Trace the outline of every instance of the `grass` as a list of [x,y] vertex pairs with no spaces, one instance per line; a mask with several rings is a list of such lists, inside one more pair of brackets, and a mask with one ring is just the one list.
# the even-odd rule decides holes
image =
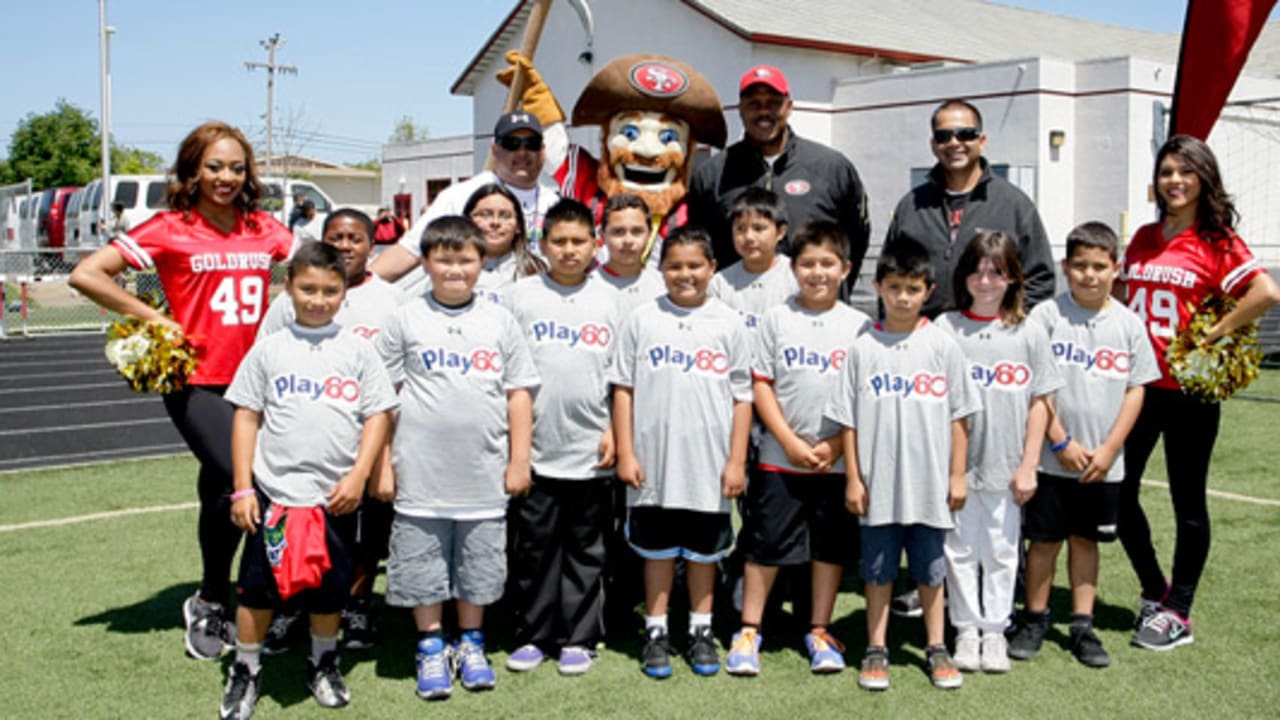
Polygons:
[[[413,696],[412,627],[403,612],[388,612],[382,620],[383,643],[371,651],[345,653],[343,663],[355,696],[353,705],[337,714],[317,708],[303,686],[305,655],[299,650],[268,660],[258,718],[381,718],[432,714],[484,718],[537,715],[565,717],[816,717],[849,711],[876,717],[1168,717],[1274,717],[1280,692],[1280,629],[1273,620],[1280,583],[1274,560],[1280,508],[1211,498],[1215,542],[1196,607],[1196,645],[1170,653],[1141,652],[1126,645],[1138,587],[1119,545],[1105,545],[1097,626],[1114,659],[1112,668],[1094,672],[1076,664],[1064,646],[1066,592],[1054,591],[1055,627],[1041,655],[1005,676],[968,675],[964,689],[948,694],[931,689],[921,668],[923,633],[918,621],[892,621],[893,689],[881,695],[859,691],[852,672],[833,677],[811,677],[793,635],[765,626],[764,673],[757,679],[697,678],[680,662],[672,679],[660,683],[643,678],[637,668],[638,641],[627,633],[612,642],[586,678],[561,679],[549,665],[524,676],[500,670],[497,691],[476,695],[458,690],[450,701],[425,706]],[[182,658],[179,606],[198,578],[194,510],[181,510],[0,534],[0,645],[0,674],[6,684],[6,717],[211,717],[223,683],[222,667]],[[130,507],[193,501],[195,463],[186,457],[0,475],[0,526]],[[1210,483],[1213,488],[1280,501],[1274,480],[1274,424],[1279,415],[1274,404],[1234,401],[1226,405]],[[865,642],[863,600],[851,581],[839,599],[834,630],[856,658]],[[1171,514],[1164,490],[1149,486],[1143,493],[1163,558],[1171,555]],[[510,637],[494,611],[491,632],[500,641],[492,657],[501,666]],[[1147,476],[1164,477],[1157,451]],[[732,618],[721,612],[722,640],[732,629]]]

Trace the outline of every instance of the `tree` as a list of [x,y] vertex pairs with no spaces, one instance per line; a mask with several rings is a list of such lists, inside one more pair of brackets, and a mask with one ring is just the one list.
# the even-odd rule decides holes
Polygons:
[[35,188],[43,188],[85,184],[94,178],[100,163],[97,123],[85,111],[60,98],[53,111],[42,115],[28,114],[19,124],[10,139],[8,164],[11,175],[17,179],[32,178]]
[[376,157],[372,157],[364,161],[353,163],[347,163],[347,166],[352,168],[380,172],[382,168],[382,163],[380,158]]
[[120,174],[141,174],[164,173],[167,168],[167,164],[163,157],[155,153],[134,148],[117,145],[113,140],[111,144],[111,168],[113,173]]
[[427,139],[429,135],[428,127],[417,123],[412,116],[404,115],[394,125],[393,131],[388,140],[392,144],[419,142]]

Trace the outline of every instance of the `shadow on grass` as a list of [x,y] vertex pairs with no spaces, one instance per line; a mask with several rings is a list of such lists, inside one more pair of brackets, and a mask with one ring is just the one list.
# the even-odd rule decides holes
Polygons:
[[183,628],[182,603],[197,590],[197,583],[184,583],[170,586],[157,592],[150,597],[130,605],[109,609],[97,614],[75,620],[75,626],[105,625],[108,632],[128,634],[143,633]]

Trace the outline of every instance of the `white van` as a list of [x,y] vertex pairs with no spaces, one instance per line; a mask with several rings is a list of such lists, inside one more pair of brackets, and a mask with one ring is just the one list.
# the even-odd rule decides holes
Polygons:
[[260,178],[260,182],[263,186],[263,195],[259,202],[259,208],[271,214],[287,226],[295,205],[295,197],[300,196],[314,204],[318,215],[313,223],[323,223],[328,214],[336,208],[335,204],[329,196],[313,182],[300,179],[284,179],[284,189],[280,177]]
[[0,249],[9,250],[18,248],[18,236],[20,224],[19,209],[21,202],[21,196],[17,194],[0,194]]
[[[167,180],[165,175],[154,174],[150,175],[111,175],[111,185],[113,190],[112,203],[121,203],[124,207],[124,215],[130,228],[138,226],[158,212],[167,208]],[[68,204],[67,247],[96,248],[105,243],[101,233],[101,178],[89,183],[77,197],[73,197]]]

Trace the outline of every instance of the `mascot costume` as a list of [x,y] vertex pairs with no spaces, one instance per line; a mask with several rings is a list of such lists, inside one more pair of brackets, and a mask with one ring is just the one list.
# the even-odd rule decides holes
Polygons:
[[520,100],[523,110],[536,116],[542,124],[547,142],[546,170],[560,184],[562,196],[577,199],[592,208],[599,226],[608,197],[622,193],[632,193],[644,198],[651,211],[651,233],[644,253],[648,264],[656,267],[661,237],[687,221],[685,198],[697,142],[723,149],[727,135],[723,110],[713,87],[703,75],[684,63],[662,55],[642,54],[623,56],[610,62],[591,78],[573,108],[573,126],[598,125],[601,129],[601,149],[598,161],[582,148],[568,143],[561,106],[529,60],[514,50],[506,56],[512,66],[498,73],[499,80],[509,85],[517,70],[525,73],[526,85]]

